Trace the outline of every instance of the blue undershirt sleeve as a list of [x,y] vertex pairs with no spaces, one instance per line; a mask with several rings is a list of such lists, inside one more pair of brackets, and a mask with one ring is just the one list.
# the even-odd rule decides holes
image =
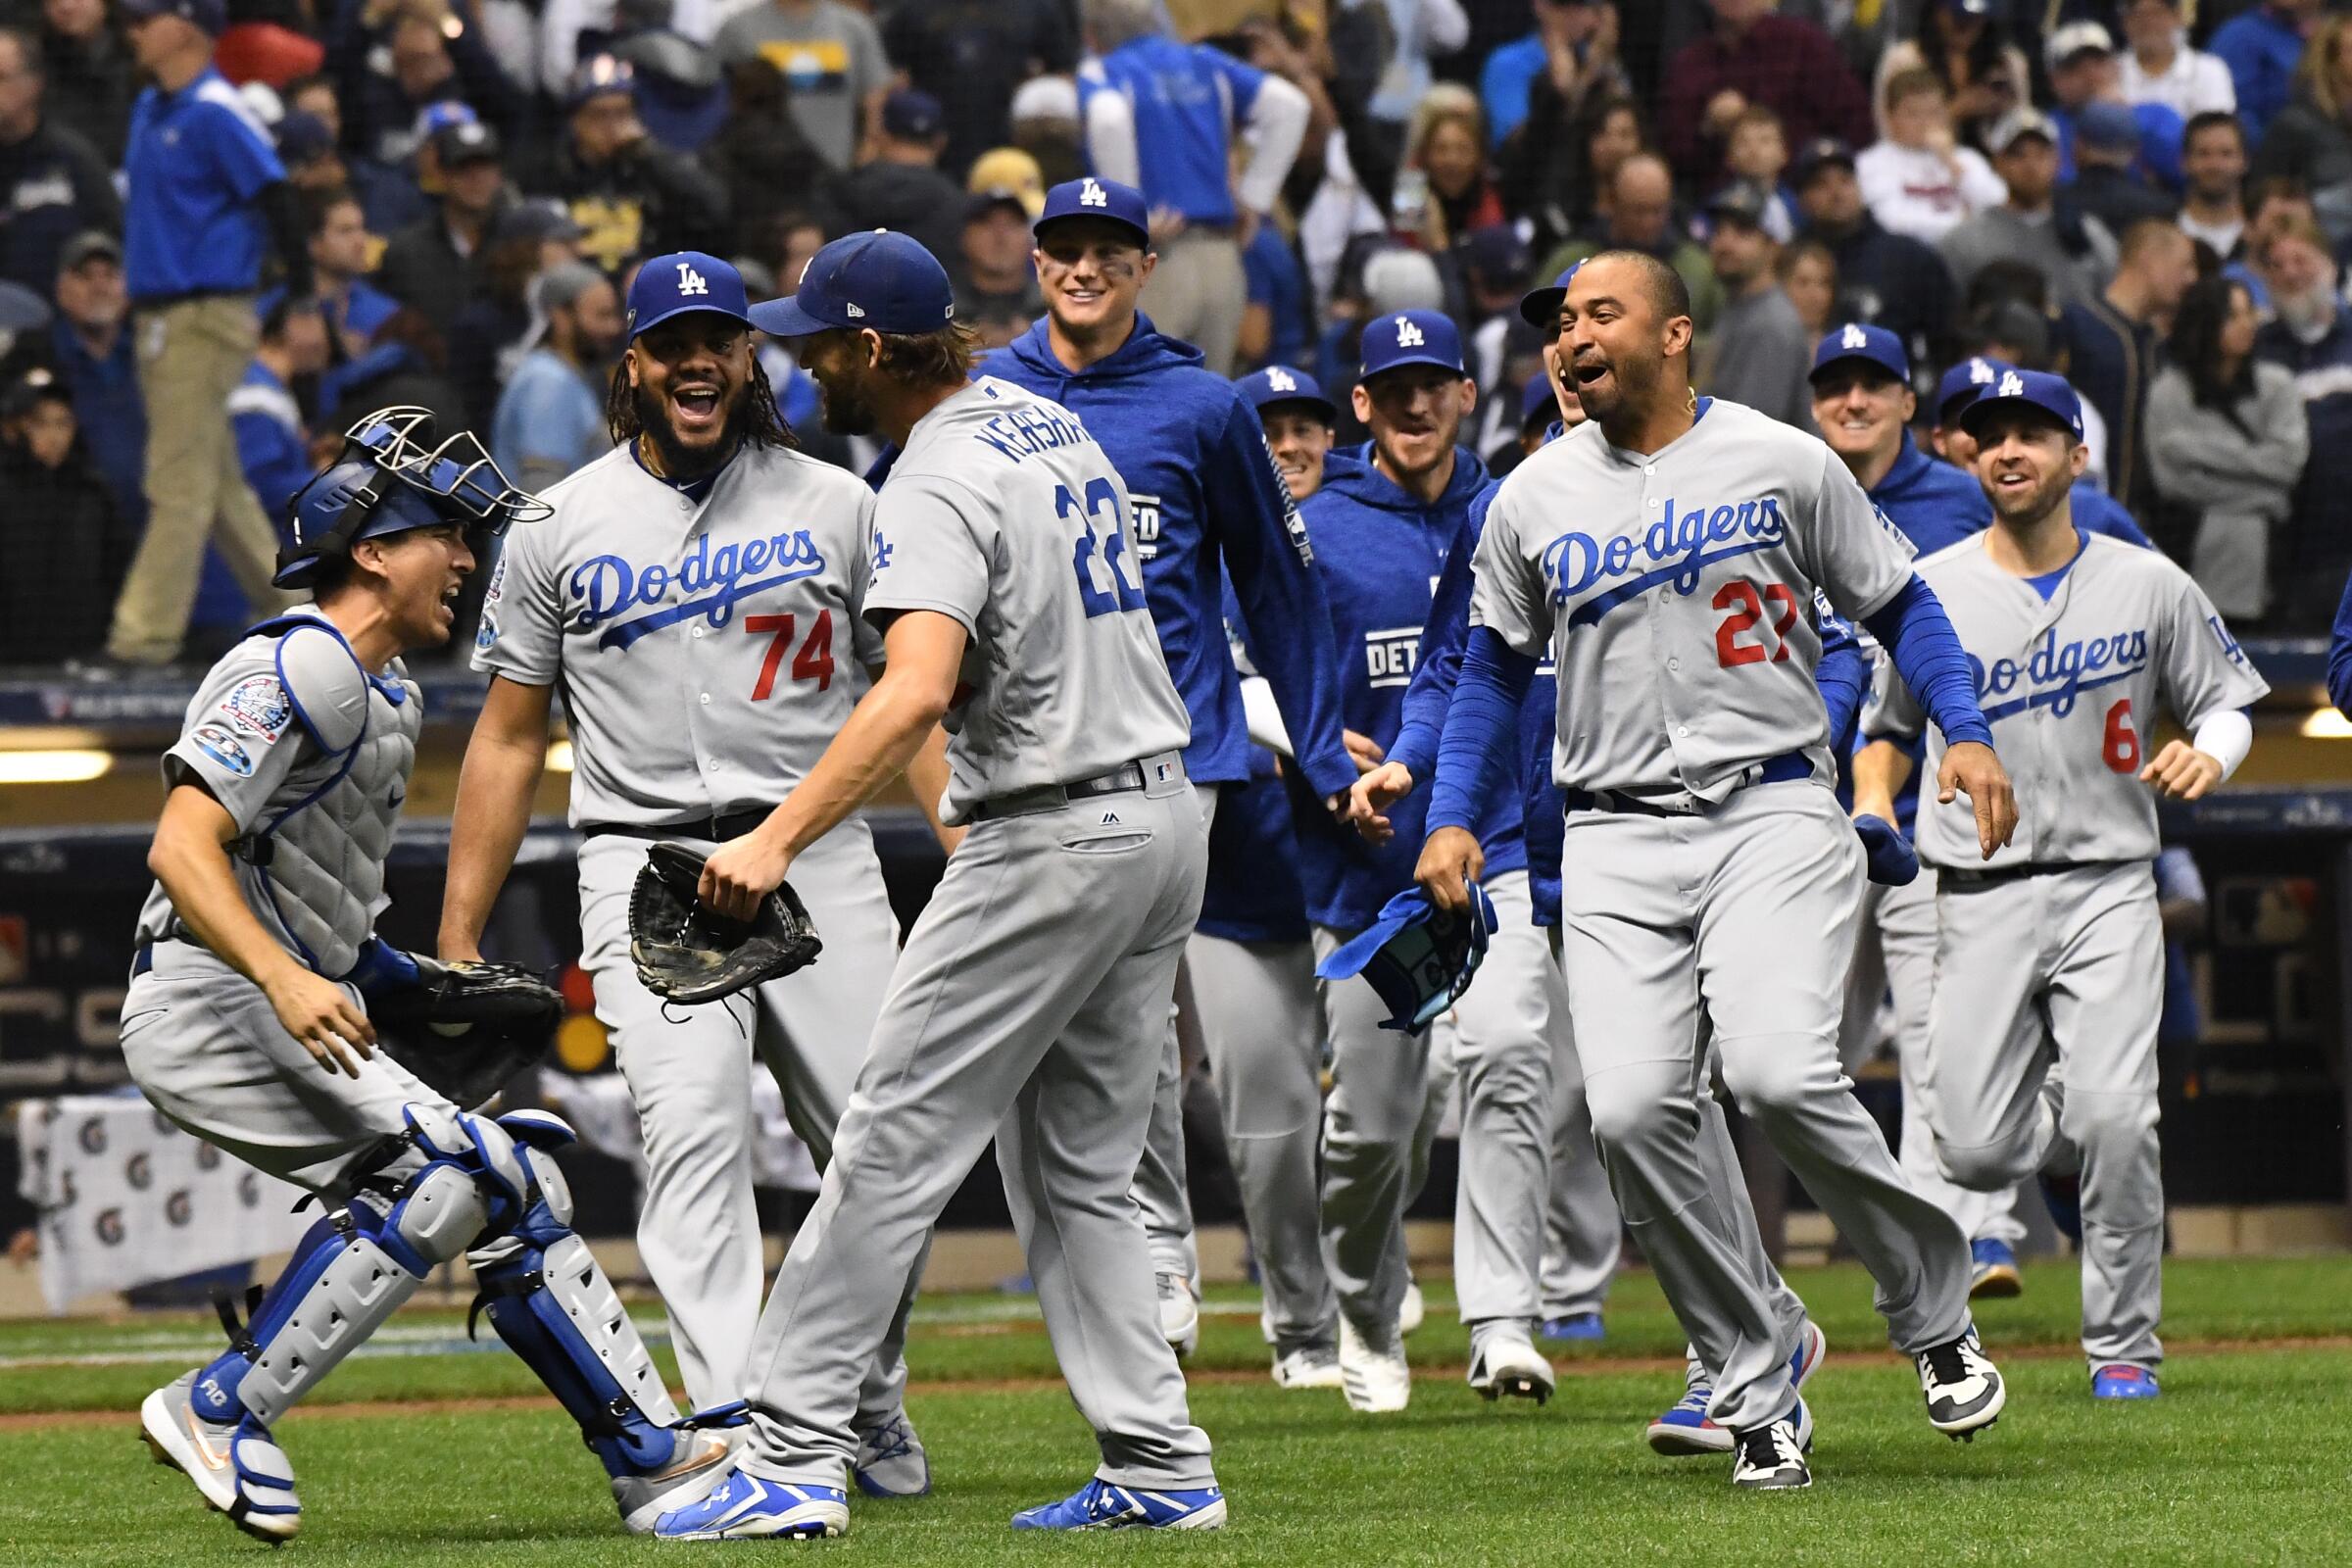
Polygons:
[[1537,668],[1537,660],[1515,650],[1490,627],[1471,628],[1437,755],[1436,775],[1427,821],[1429,831],[1450,826],[1473,831],[1497,783],[1510,769],[1516,751],[1519,713]]

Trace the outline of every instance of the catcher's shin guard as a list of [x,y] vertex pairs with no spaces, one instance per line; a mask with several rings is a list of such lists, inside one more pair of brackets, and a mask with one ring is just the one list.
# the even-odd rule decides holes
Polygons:
[[571,1141],[572,1133],[560,1120],[543,1112],[515,1112],[500,1120],[516,1138],[531,1180],[530,1200],[520,1221],[471,1254],[480,1290],[475,1308],[486,1312],[499,1336],[536,1374],[580,1426],[584,1441],[613,1478],[636,1476],[669,1465],[676,1449],[681,1419],[625,1309],[584,1242],[568,1228],[572,1205],[564,1177],[546,1150]]

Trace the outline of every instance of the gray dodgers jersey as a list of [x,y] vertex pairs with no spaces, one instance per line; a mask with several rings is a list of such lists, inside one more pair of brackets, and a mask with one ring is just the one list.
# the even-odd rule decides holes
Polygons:
[[570,821],[662,826],[776,805],[807,774],[869,685],[867,666],[881,662],[881,642],[858,613],[868,574],[864,554],[874,495],[857,476],[790,450],[744,448],[699,503],[645,471],[626,443],[546,491],[552,516],[510,533],[487,592],[473,666],[532,686],[560,685],[575,748]]
[[1973,810],[1965,796],[1939,806],[1931,787],[1946,744],[1892,670],[1881,672],[1863,723],[1866,734],[1909,738],[1929,728],[1915,837],[1923,860],[1948,868],[1997,867],[2017,863],[2084,863],[2153,859],[2159,849],[2156,791],[2137,776],[2159,748],[2152,741],[2160,703],[2192,731],[2205,717],[2253,703],[2269,691],[2201,589],[2182,568],[2158,553],[2093,534],[2050,599],[1992,562],[1982,533],[1921,560],[1918,569],[1941,601],[1969,656],[1976,692],[2016,793],[2020,816],[2014,839],[1988,862],[1982,859]]
[[1702,399],[1700,417],[1686,434],[1649,457],[1611,447],[1598,421],[1587,421],[1541,450],[1506,477],[1493,502],[1476,557],[1471,617],[1531,658],[1556,652],[1558,698],[1553,778],[1566,787],[1722,801],[1746,768],[1787,753],[1805,752],[1821,781],[1834,777],[1823,701],[1812,679],[1822,643],[1811,613],[1817,589],[1850,620],[1877,612],[1911,579],[1910,551],[1825,443],[1739,404]]
[[[422,706],[418,690],[396,660],[380,677],[366,673],[340,634],[314,612],[304,611],[304,623],[278,634],[248,636],[211,667],[189,707],[179,739],[162,760],[166,788],[200,783],[228,811],[247,840],[267,835],[269,848],[230,861],[247,905],[265,929],[315,970],[333,979],[351,970],[384,905],[384,864],[415,759]],[[139,942],[186,935],[160,881],[141,908]]]
[[1101,775],[1124,763],[1188,745],[1190,719],[1171,680],[1145,599],[1128,494],[1117,472],[1077,417],[1058,404],[985,375],[918,420],[879,498],[874,516],[866,612],[927,610],[951,615],[970,632],[958,701],[948,714],[950,777],[942,819],[960,823],[983,799]]

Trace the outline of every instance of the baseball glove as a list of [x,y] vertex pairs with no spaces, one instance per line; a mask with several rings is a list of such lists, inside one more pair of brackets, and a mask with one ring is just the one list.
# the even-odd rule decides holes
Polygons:
[[781,884],[762,902],[755,918],[742,922],[717,913],[699,904],[698,889],[707,854],[685,845],[665,841],[654,843],[632,889],[629,915],[632,958],[641,983],[657,995],[684,1005],[708,1003],[793,972],[814,961],[822,949],[814,924],[789,884]]
[[415,1076],[461,1107],[471,1108],[493,1098],[515,1074],[543,1059],[564,1008],[561,996],[532,972],[517,966],[486,962],[450,966],[419,955],[409,955],[417,974],[414,984],[395,984],[368,990],[368,1012],[378,1029],[379,1047]]

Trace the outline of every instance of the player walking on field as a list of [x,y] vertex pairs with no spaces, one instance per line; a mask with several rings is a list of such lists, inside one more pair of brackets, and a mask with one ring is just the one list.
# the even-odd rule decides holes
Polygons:
[[[2163,939],[2152,864],[2159,848],[2155,796],[2194,801],[2228,778],[2251,750],[2252,726],[2243,710],[2269,690],[2189,574],[2160,554],[2084,532],[2074,522],[2069,491],[2087,461],[2078,396],[2055,375],[2009,369],[1960,416],[1996,519],[1990,528],[1919,563],[1967,648],[1983,711],[2027,787],[2014,840],[1987,859],[1973,858],[1966,815],[1953,805],[1920,803],[1917,835],[1922,859],[1937,868],[1935,978],[1922,1095],[1937,1162],[1955,1182],[1995,1192],[2036,1173],[2053,1192],[2052,1212],[2081,1246],[2084,1350],[2095,1398],[2155,1397],[2164,1214],[2158,1138],[2157,1028],[2164,988]],[[1889,740],[1874,740],[1855,760],[1856,807],[1891,796],[1909,773],[1908,757]],[[1925,727],[1911,686],[1893,680],[1867,722],[1871,734],[1907,739]],[[2160,704],[2192,733],[2142,757]],[[1949,755],[1948,734],[1927,736],[1926,765],[1938,773]]]
[[1145,602],[1128,493],[1116,467],[1069,410],[989,375],[969,381],[971,333],[956,323],[946,271],[911,238],[880,231],[833,241],[810,261],[796,295],[758,308],[761,329],[790,339],[821,389],[830,429],[885,435],[903,449],[875,506],[862,614],[884,638],[888,665],[812,769],[756,831],[717,850],[705,869],[701,896],[723,913],[747,913],[946,723],[952,736],[942,818],[970,826],[903,952],[816,1203],[792,1244],[762,1317],[754,1357],[754,1433],[737,1472],[708,1497],[660,1521],[668,1539],[839,1535],[848,1525],[845,1480],[859,1384],[905,1280],[945,1205],[994,1137],[1011,1213],[1064,1378],[1102,1451],[1097,1477],[1068,1499],[1020,1512],[1015,1528],[1213,1528],[1226,1518],[1205,1437],[1190,1420],[1182,1372],[1161,1332],[1144,1226],[1130,1194],[1159,1075],[1161,1019],[1203,897],[1206,828],[1182,760],[1190,726]]
[[[868,685],[881,640],[860,616],[872,493],[854,476],[796,452],[754,361],[743,282],[727,262],[690,251],[648,260],[628,293],[630,343],[612,408],[615,449],[550,490],[551,518],[512,541],[487,593],[473,663],[493,677],[461,773],[439,944],[445,959],[471,958],[525,828],[544,762],[553,694],[561,684],[575,756],[569,817],[580,832],[581,956],[642,1124],[648,1167],[638,1234],[643,1257],[668,1310],[686,1392],[699,1409],[743,1398],[765,1267],[752,1176],[750,1072],[754,1053],[777,1077],[791,1123],[821,1165],[827,1160],[896,956],[896,928],[868,827],[853,821],[808,852],[804,899],[825,945],[820,962],[735,1000],[689,1008],[666,1004],[640,982],[629,955],[629,893],[653,841],[721,844],[751,831],[803,779]],[[904,1413],[903,1309],[867,1372],[858,1413],[859,1486],[878,1496],[927,1491],[927,1458]],[[937,749],[917,760],[918,794],[936,796]]]
[[[455,1103],[379,1049],[371,1014],[472,981],[378,942],[386,856],[414,762],[422,697],[399,657],[448,640],[458,592],[492,531],[544,508],[512,489],[469,435],[428,453],[409,440],[423,411],[386,410],[362,422],[342,456],[297,496],[276,586],[315,589],[316,602],[255,628],[205,676],[163,769],[170,791],[149,858],[158,879],[143,910],[121,1028],[125,1064],[146,1097],[177,1125],[267,1173],[318,1194],[327,1210],[240,1327],[227,1352],[147,1396],[140,1418],[149,1446],[247,1534],[279,1543],[297,1534],[303,1513],[274,1424],[393,1314],[436,1266],[466,1255],[496,1330],[577,1420],[632,1532],[721,1479],[729,1440],[683,1425],[645,1348],[587,1246],[571,1232],[569,1189],[549,1152],[573,1136],[549,1113],[471,1114],[496,1078]],[[550,1027],[560,1001],[528,978]]]
[[1560,301],[1562,344],[1590,420],[1514,470],[1493,501],[1474,564],[1473,627],[1442,741],[1418,879],[1438,904],[1459,909],[1483,860],[1472,826],[1509,759],[1518,707],[1548,641],[1555,649],[1559,697],[1553,774],[1566,790],[1561,940],[1565,978],[1580,1014],[1612,1021],[1578,1036],[1595,1132],[1619,1203],[1702,1360],[1719,1371],[1710,1416],[1736,1434],[1735,1484],[1762,1489],[1808,1486],[1809,1412],[1792,1388],[1782,1324],[1708,1196],[1693,1102],[1711,1035],[1726,1083],[1873,1271],[1894,1345],[1915,1357],[1932,1424],[1959,1437],[1996,1419],[2006,1395],[1968,1319],[1968,1244],[1952,1220],[1913,1193],[1838,1067],[1835,1038],[1864,875],[1864,851],[1831,792],[1826,710],[1812,679],[1821,640],[1804,612],[1815,591],[1873,630],[1952,739],[1938,777],[1944,793],[1969,793],[1986,856],[2009,838],[2016,810],[1947,620],[1845,468],[1819,441],[1738,405],[1697,399],[1689,384],[1690,304],[1679,275],[1645,254],[1609,251],[1577,270]]

